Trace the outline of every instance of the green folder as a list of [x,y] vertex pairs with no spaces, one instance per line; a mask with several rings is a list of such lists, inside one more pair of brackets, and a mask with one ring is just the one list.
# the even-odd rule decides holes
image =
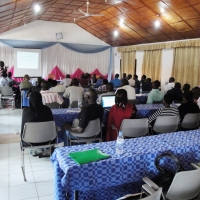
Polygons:
[[110,158],[111,156],[102,152],[98,149],[94,148],[96,149],[87,150],[78,152],[70,153],[68,154],[72,159],[73,160],[78,164],[80,165],[89,163]]

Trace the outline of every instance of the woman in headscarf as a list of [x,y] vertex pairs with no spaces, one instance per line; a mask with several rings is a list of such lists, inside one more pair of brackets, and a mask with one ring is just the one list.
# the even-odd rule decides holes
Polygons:
[[22,137],[23,132],[24,124],[28,122],[40,122],[53,121],[53,117],[52,112],[50,108],[44,105],[43,105],[42,101],[42,97],[40,93],[36,91],[32,91],[34,92],[31,92],[29,101],[30,107],[25,107],[23,110],[22,118],[21,135]]
[[115,129],[112,129],[111,125],[114,125],[119,131],[123,119],[133,119],[136,111],[136,106],[129,103],[128,102],[127,95],[127,91],[123,89],[118,89],[116,93],[115,101],[115,105],[111,107],[108,118],[107,127],[106,141],[111,141],[116,140],[117,136],[117,133]]

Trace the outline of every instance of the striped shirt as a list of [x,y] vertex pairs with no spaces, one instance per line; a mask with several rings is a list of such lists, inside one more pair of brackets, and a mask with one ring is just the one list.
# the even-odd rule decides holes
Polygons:
[[149,120],[150,123],[157,119],[158,116],[179,116],[179,112],[177,107],[171,107],[169,108],[161,108],[154,113],[154,114],[150,116],[148,120]]
[[64,100],[59,96],[57,92],[46,91],[42,91],[39,93],[41,93],[44,106],[46,103],[54,103],[56,102],[61,105],[62,104]]

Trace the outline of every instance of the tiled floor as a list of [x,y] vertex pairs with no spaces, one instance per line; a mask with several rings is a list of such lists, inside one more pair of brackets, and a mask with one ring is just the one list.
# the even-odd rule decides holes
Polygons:
[[[1,109],[0,112],[0,199],[3,200],[53,200],[53,179],[54,181],[53,172],[53,167],[49,158],[40,158],[31,156],[27,151],[25,157],[25,162],[27,182],[24,182],[21,167],[21,155],[19,143],[19,135],[15,135],[16,130],[20,131],[21,121],[21,110],[13,110],[8,108],[6,109]],[[11,142],[17,142],[15,143],[9,143]]]

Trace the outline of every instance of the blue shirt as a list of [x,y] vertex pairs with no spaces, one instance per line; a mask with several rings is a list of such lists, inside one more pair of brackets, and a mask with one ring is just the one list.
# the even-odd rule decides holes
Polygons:
[[103,85],[103,79],[98,79],[95,85],[95,88],[97,88]]
[[117,78],[114,79],[110,81],[112,82],[109,83],[112,83],[114,88],[119,87],[122,85],[121,80],[120,80]]

